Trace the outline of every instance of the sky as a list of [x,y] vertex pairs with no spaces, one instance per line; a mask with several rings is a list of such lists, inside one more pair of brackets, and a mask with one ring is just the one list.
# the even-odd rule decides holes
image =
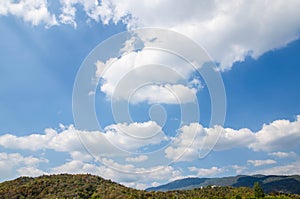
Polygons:
[[0,1],[0,182],[22,176],[37,176],[45,174],[70,173],[92,173],[134,188],[143,189],[187,177],[218,177],[245,174],[269,174],[288,175],[300,173],[300,56],[300,25],[299,0],[250,1],[194,1],[174,2],[170,0],[157,1],[81,0],[40,1],[34,0]]

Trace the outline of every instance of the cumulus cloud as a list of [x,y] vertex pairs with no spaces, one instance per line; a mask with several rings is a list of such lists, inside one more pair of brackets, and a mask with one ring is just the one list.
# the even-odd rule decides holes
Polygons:
[[[248,129],[242,129],[236,130],[219,126],[211,128],[205,128],[201,125],[197,123],[192,123],[181,127],[178,131],[176,137],[168,137],[162,132],[161,127],[152,121],[142,123],[118,124],[111,125],[105,128],[103,132],[93,131],[95,132],[81,131],[76,129],[72,126],[66,126],[60,125],[61,130],[46,129],[44,134],[34,134],[26,136],[17,136],[9,134],[0,136],[0,146],[13,149],[31,150],[35,151],[49,149],[59,152],[65,152],[69,154],[71,158],[66,163],[53,167],[50,173],[69,172],[75,172],[92,173],[116,180],[130,186],[137,187],[142,187],[146,185],[146,180],[138,184],[139,178],[133,174],[147,175],[145,174],[153,171],[152,180],[159,183],[167,179],[177,179],[182,177],[181,172],[172,167],[168,167],[162,160],[172,161],[190,161],[198,159],[201,150],[210,149],[217,151],[222,151],[237,148],[247,148],[256,151],[268,152],[267,154],[271,156],[280,158],[291,157],[298,157],[294,152],[281,152],[289,150],[287,148],[297,148],[299,145],[300,116],[295,121],[281,120],[277,120],[269,124],[265,124],[260,131],[254,132]],[[21,174],[37,175],[44,172],[37,166],[42,162],[47,163],[46,159],[31,157],[24,157],[19,154],[12,154],[0,153],[0,168],[1,172],[11,172],[11,168]],[[256,171],[265,174],[295,174],[294,170],[299,163],[296,162],[291,165],[277,166],[277,161],[270,159],[254,160],[247,160],[248,165],[252,165],[256,167],[267,165],[272,165],[274,169],[260,170]],[[115,145],[120,146],[129,151],[135,151],[142,147],[158,144],[167,140],[172,142],[160,153],[161,157],[152,158],[151,154],[142,154],[126,153],[118,148],[112,147]],[[195,173],[199,176],[212,176],[223,172],[227,169],[217,167],[207,168],[189,167],[189,171]],[[238,173],[244,172],[248,170],[245,166],[235,165],[230,167]],[[89,150],[98,155],[95,159],[90,155],[82,145],[81,141],[89,145]],[[154,162],[158,163],[155,165],[151,164]],[[166,166],[159,166],[162,164]]]
[[[261,130],[254,132],[248,129],[242,129],[236,130],[229,128],[224,128],[220,126],[216,126],[212,128],[204,128],[201,124],[193,123],[183,126],[179,129],[175,137],[167,137],[164,133],[159,125],[152,121],[141,123],[123,123],[110,125],[105,128],[103,132],[94,131],[96,132],[81,131],[76,129],[72,126],[66,128],[59,132],[53,129],[46,129],[44,134],[34,134],[26,136],[18,136],[7,134],[0,136],[0,146],[7,148],[33,150],[50,149],[62,152],[68,152],[75,159],[84,158],[82,159],[90,160],[80,140],[87,144],[90,150],[108,156],[119,155],[125,153],[114,145],[130,152],[134,152],[140,148],[146,146],[159,144],[165,141],[171,141],[170,145],[164,150],[165,157],[172,160],[188,161],[197,159],[201,150],[210,150],[221,151],[236,148],[248,148],[257,151],[267,151],[270,155],[278,157],[288,157],[296,153],[279,152],[277,151],[290,149],[299,146],[300,117],[298,116],[296,120],[292,122],[287,120],[277,120],[269,124],[265,124]],[[133,159],[127,159],[132,161]]]
[[277,120],[267,125],[264,125],[262,129],[256,133],[256,135],[257,141],[251,144],[250,147],[254,149],[254,150],[273,151],[292,148],[298,146],[300,141],[300,116],[297,116],[297,117],[296,121],[292,122],[287,120]]
[[1,1],[0,4],[0,15],[13,15],[21,18],[26,22],[28,22],[35,26],[41,24],[45,24],[47,27],[55,25],[58,25],[55,15],[50,13],[48,9],[48,7],[47,0],[21,0],[19,1],[9,0],[7,1]]
[[[6,1],[0,1],[0,15],[11,15],[22,18],[25,22],[29,22],[33,25],[37,25],[44,24],[48,27],[55,25],[64,24],[69,24],[76,28],[77,27],[76,16],[77,8],[82,7],[89,20],[92,20],[96,22],[100,22],[103,24],[108,24],[112,19],[112,13],[113,9],[111,6],[111,2],[107,1],[100,2],[93,0],[60,0],[60,5],[59,10],[56,11],[57,15],[49,11],[49,4],[47,0],[21,0],[19,1],[10,0]],[[114,22],[117,23],[117,21]]]
[[[291,149],[299,146],[300,140],[300,116],[298,116],[296,120],[292,122],[287,120],[277,120],[269,124],[264,125],[261,130],[254,132],[246,128],[237,130],[229,128],[224,128],[220,126],[216,126],[212,128],[205,128],[201,125],[197,123],[183,126],[182,128],[178,130],[178,136],[174,138],[172,144],[164,150],[167,158],[179,161],[189,161],[197,159],[202,150],[209,149],[218,151],[236,148],[248,148],[257,151],[263,151],[270,152],[271,155],[284,157],[293,154],[279,153],[277,151]],[[274,154],[270,151],[275,151]],[[181,153],[184,155],[180,157]]]
[[[158,27],[172,29],[190,37],[205,47],[215,61],[219,62],[221,69],[225,70],[230,68],[234,62],[243,61],[247,55],[256,58],[268,51],[279,48],[298,38],[300,27],[300,23],[298,19],[300,15],[297,9],[300,5],[299,1],[295,0],[291,0],[283,2],[279,0],[262,2],[258,0],[249,2],[244,2],[233,0],[225,2],[217,0],[211,1],[190,1],[178,2],[175,4],[171,0],[155,2],[139,1],[125,1],[113,0],[109,2],[114,8],[111,15],[107,15],[113,22],[122,21],[127,23],[129,29],[135,27]],[[124,20],[127,16],[128,20]]]
[[137,167],[131,164],[120,164],[110,159],[103,159],[107,164],[113,164],[115,168],[122,170],[135,171],[139,172],[119,172],[118,170],[102,165],[99,166],[97,165],[76,160],[73,160],[57,167],[51,169],[51,173],[74,173],[72,174],[79,173],[89,173],[102,176],[104,178],[119,182],[127,186],[143,189],[149,186],[148,182],[158,181],[162,181],[166,179],[172,180],[176,178],[181,175],[181,172],[175,169],[171,166],[161,166],[149,168]]
[[48,140],[54,135],[46,130],[45,132],[46,134],[45,135],[33,134],[26,136],[22,137],[18,137],[14,135],[10,134],[6,134],[1,136],[0,143],[1,146],[8,148],[15,148],[15,147],[19,149],[28,149],[35,150],[40,149],[45,146]]
[[48,161],[47,159],[43,158],[39,158],[31,156],[23,156],[19,153],[6,153],[2,152],[1,154],[0,152],[0,171],[1,175],[0,179],[2,180],[9,179],[17,176],[16,175],[36,176],[39,175],[46,173],[38,169],[39,164],[42,163],[47,163]]
[[61,7],[62,12],[59,16],[59,19],[62,24],[70,24],[74,26],[75,28],[77,27],[76,16],[76,12],[79,6],[82,6],[84,11],[89,19],[94,21],[103,23],[104,24],[108,24],[109,22],[112,18],[112,9],[109,1],[101,1],[101,2],[93,0],[61,0],[60,3],[61,1],[62,9]]
[[18,137],[14,135],[8,134],[0,136],[0,145],[6,148],[34,150],[33,151],[45,149],[52,149],[61,152],[67,152],[77,160],[79,156],[85,159],[89,159],[86,149],[87,147],[92,154],[98,154],[110,156],[123,154],[126,153],[118,148],[130,151],[135,151],[141,147],[149,145],[154,145],[167,140],[167,138],[159,125],[152,121],[141,123],[133,123],[129,124],[125,123],[119,124],[114,124],[106,127],[104,132],[96,131],[92,132],[86,131],[82,131],[75,129],[72,125],[59,132],[53,129],[46,129],[44,134],[33,134],[26,136],[22,136]]
[[133,104],[136,104],[142,102],[147,102],[150,104],[158,103],[175,104],[183,104],[193,102],[197,99],[196,94],[202,87],[201,82],[191,76],[195,70],[192,65],[181,58],[172,54],[163,51],[146,49],[144,48],[139,51],[130,51],[131,47],[128,43],[133,37],[125,42],[124,47],[119,51],[123,53],[120,57],[111,58],[106,61],[101,61],[99,60],[95,63],[96,67],[96,78],[100,80],[100,89],[109,99],[113,98],[115,100],[125,100]]
[[249,160],[247,161],[248,163],[253,165],[253,166],[257,167],[265,165],[275,164],[278,163],[274,160],[270,159],[265,159],[267,160]]
[[[224,128],[220,126],[216,126],[212,128],[204,128],[201,124],[195,123],[191,123],[193,124],[183,126],[182,128],[178,130],[178,136],[174,138],[173,142],[165,151],[166,157],[170,159],[181,161],[190,161],[196,159],[198,159],[201,152],[201,150],[225,150],[234,148],[239,147],[246,147],[251,143],[255,142],[255,135],[248,129],[244,129],[236,130],[228,128]],[[184,155],[180,157],[181,153]]]
[[261,0],[247,1],[232,0],[224,2],[219,0],[207,1],[196,1],[191,0],[174,3],[170,0],[151,2],[145,0],[137,1],[131,0],[127,1],[113,0],[105,1],[83,0],[60,0],[60,13],[56,15],[49,12],[47,0],[40,1],[34,0],[23,0],[16,2],[11,0],[9,1],[1,1],[0,6],[0,15],[14,15],[34,25],[43,24],[49,26],[59,24],[70,24],[77,27],[76,15],[77,9],[82,9],[89,21],[101,22],[103,24],[116,23],[121,22],[127,25],[128,29],[147,27],[159,27],[174,30],[183,34],[191,38],[196,41],[206,49],[215,61],[219,63],[222,70],[230,69],[233,63],[242,61],[248,56],[256,58],[269,51],[282,47],[295,40],[299,37],[300,23],[299,21],[300,15],[297,8],[300,6],[300,2],[296,0],[291,0],[285,1],[277,0],[259,1]]
[[25,176],[36,177],[42,175],[47,174],[46,172],[40,169],[33,167],[20,167],[22,168],[18,168],[17,171],[20,176]]
[[195,95],[197,91],[195,88],[189,88],[181,84],[169,85],[171,84],[166,84],[164,85],[154,85],[146,86],[141,89],[132,96],[132,102],[135,103],[146,101],[151,104],[157,103],[176,104],[182,104],[195,101],[196,100]]

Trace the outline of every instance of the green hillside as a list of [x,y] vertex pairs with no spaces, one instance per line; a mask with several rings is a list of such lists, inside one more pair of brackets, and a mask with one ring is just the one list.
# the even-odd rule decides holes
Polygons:
[[[240,196],[243,198],[250,198],[254,196],[253,188],[238,187],[240,188],[228,187],[214,187],[208,186],[203,188],[199,188],[191,190],[160,192],[138,190],[126,187],[114,182],[104,179],[100,177],[87,174],[69,175],[71,174],[62,174],[58,175],[46,175],[34,178],[23,177],[10,181],[0,183],[0,198],[6,199],[37,198],[104,198],[146,198],[235,198]],[[294,195],[285,196],[272,197],[275,198],[300,198]],[[270,196],[265,198],[271,198]]]

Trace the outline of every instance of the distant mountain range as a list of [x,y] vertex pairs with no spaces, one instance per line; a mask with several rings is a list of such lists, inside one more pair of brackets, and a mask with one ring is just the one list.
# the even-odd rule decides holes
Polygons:
[[252,188],[255,182],[259,182],[266,193],[277,192],[289,193],[300,194],[300,176],[298,175],[287,176],[271,175],[255,175],[251,176],[239,175],[240,176],[217,178],[188,178],[177,180],[161,186],[153,187],[146,189],[148,191],[159,191],[182,190],[190,190],[196,188],[204,187],[210,185],[222,186],[243,187],[248,187]]

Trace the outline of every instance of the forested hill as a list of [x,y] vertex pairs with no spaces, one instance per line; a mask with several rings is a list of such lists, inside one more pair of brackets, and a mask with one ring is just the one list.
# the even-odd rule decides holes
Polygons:
[[[109,180],[106,180],[98,176],[86,174],[79,174],[75,175],[67,174],[61,174],[59,175],[44,175],[36,178],[26,177],[22,177],[6,182],[0,183],[0,198],[10,199],[33,198],[37,199],[42,198],[85,198],[89,198],[108,199],[113,198],[117,199],[130,198],[134,198],[138,199],[149,198],[254,198],[254,192],[252,188],[241,187],[237,188],[226,186],[220,187],[208,186],[191,190],[179,190],[162,192],[139,190],[129,188]],[[298,195],[285,195],[285,198],[300,198]],[[268,197],[269,198],[280,198],[278,197]]]

